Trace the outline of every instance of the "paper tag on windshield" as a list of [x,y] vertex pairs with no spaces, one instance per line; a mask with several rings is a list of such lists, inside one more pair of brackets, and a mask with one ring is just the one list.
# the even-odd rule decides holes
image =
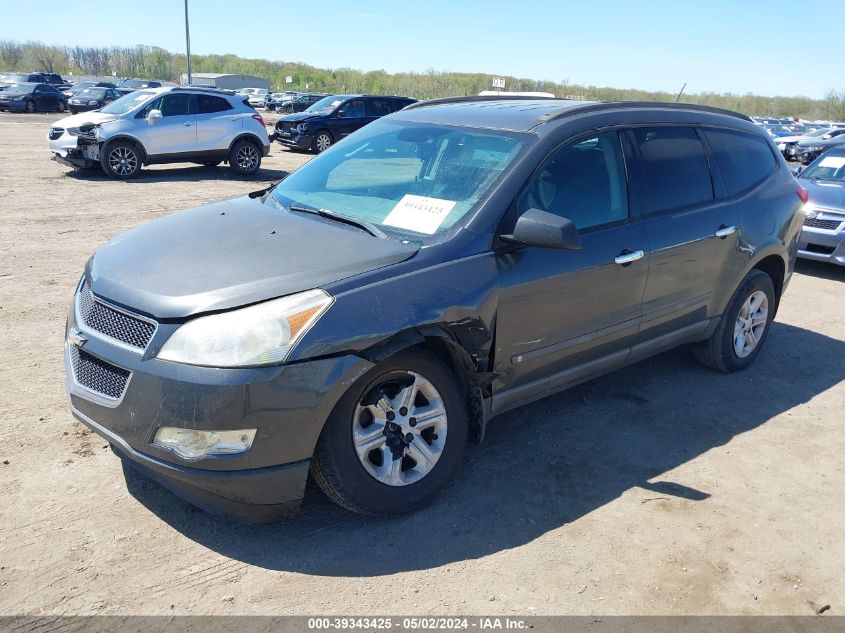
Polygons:
[[831,156],[821,159],[823,160],[819,163],[819,167],[826,167],[836,169],[838,169],[845,166],[845,157],[835,156]]
[[455,205],[456,201],[406,194],[383,220],[383,224],[424,234],[431,235],[435,233]]

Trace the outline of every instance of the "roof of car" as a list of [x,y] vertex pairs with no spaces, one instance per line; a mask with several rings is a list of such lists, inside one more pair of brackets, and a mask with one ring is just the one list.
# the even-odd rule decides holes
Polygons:
[[417,102],[406,107],[396,116],[404,119],[515,131],[529,131],[547,122],[582,113],[612,110],[643,109],[664,109],[709,112],[748,120],[746,116],[727,110],[691,104],[681,104],[662,102],[599,102],[558,99],[497,96],[474,96],[430,100]]

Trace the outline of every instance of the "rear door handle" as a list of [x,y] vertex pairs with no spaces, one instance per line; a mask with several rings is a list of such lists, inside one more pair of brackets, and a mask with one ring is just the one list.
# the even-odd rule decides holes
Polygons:
[[644,257],[644,251],[641,250],[633,251],[626,250],[616,257],[614,261],[618,264],[622,266],[626,266]]
[[736,226],[728,226],[722,225],[715,231],[714,235],[720,238],[724,238],[732,234],[736,231]]

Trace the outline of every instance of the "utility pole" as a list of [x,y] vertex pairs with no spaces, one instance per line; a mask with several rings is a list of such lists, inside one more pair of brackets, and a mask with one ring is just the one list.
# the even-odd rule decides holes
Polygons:
[[184,4],[185,6],[185,25],[186,37],[187,59],[187,84],[192,86],[192,75],[191,62],[190,41],[189,28],[188,5],[188,0],[185,0]]

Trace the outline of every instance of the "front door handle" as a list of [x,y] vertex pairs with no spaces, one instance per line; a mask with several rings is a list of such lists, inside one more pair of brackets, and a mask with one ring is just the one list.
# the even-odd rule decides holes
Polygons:
[[640,250],[634,251],[630,251],[627,249],[620,254],[620,255],[616,257],[614,261],[618,264],[622,266],[626,266],[644,257],[644,251]]
[[726,226],[723,224],[715,231],[714,235],[720,238],[724,238],[732,234],[736,231],[736,226]]
[[192,124],[190,122],[184,122],[183,126],[190,127]]

